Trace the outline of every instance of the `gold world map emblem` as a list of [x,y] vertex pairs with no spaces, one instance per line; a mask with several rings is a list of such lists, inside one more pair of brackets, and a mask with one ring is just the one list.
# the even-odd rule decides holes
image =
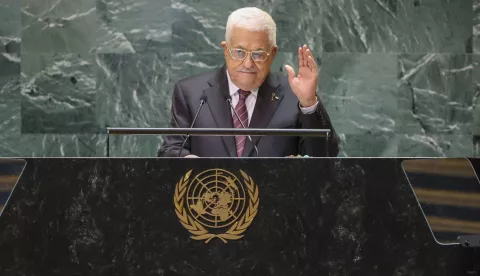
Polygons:
[[207,243],[216,237],[226,243],[229,240],[236,240],[242,238],[244,233],[253,221],[258,211],[259,203],[259,191],[252,178],[245,173],[244,171],[240,170],[240,178],[234,174],[226,170],[220,169],[209,169],[192,176],[192,169],[186,173],[176,185],[174,197],[175,210],[181,224],[192,234],[191,238],[197,240],[203,240]]

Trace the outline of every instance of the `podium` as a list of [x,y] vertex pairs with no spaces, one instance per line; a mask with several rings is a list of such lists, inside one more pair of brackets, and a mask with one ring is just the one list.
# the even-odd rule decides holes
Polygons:
[[[436,242],[401,166],[402,158],[254,158],[248,159],[202,158],[189,159],[175,158],[32,158],[26,159],[26,166],[0,218],[0,275],[289,275],[476,275],[480,259],[477,248],[466,248],[460,245],[446,246]],[[480,159],[470,159],[478,173]]]

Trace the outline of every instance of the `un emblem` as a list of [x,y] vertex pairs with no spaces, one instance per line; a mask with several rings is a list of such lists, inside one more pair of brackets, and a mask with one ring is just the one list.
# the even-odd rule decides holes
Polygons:
[[188,171],[180,180],[176,185],[174,197],[175,210],[181,224],[192,234],[191,238],[197,240],[205,240],[205,244],[213,239],[218,238],[227,244],[227,240],[236,240],[242,238],[243,234],[250,225],[257,214],[259,203],[259,192],[258,188],[254,183],[251,177],[241,170],[240,171],[242,181],[234,174],[228,171],[221,169],[211,169],[202,172],[194,176],[191,175],[192,170]]

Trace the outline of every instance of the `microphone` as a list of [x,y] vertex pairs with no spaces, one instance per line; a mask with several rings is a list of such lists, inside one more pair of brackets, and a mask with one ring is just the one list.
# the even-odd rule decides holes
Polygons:
[[[240,118],[232,104],[230,97],[226,98],[226,101],[230,106],[234,113],[236,117],[239,121],[243,128],[246,128]],[[247,137],[252,144],[256,152],[257,157],[259,156],[259,152],[257,146],[254,144],[250,135],[247,135]]]
[[[196,121],[200,111],[203,105],[207,102],[207,98],[206,95],[202,95],[200,99],[200,104],[196,113],[193,120],[191,125],[190,128],[193,128],[194,124]],[[178,157],[180,157],[186,143],[190,136],[190,134],[187,134],[187,136],[184,140],[182,144],[179,152]]]

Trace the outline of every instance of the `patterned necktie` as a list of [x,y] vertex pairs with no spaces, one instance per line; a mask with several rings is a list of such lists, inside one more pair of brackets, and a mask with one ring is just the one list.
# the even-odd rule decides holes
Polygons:
[[[249,91],[245,91],[240,89],[238,90],[239,96],[239,100],[235,108],[235,110],[238,115],[238,116],[245,127],[248,128],[248,114],[245,102],[246,98],[248,97],[251,92]],[[237,136],[239,135],[235,136],[237,152],[237,157],[241,157],[244,149],[246,136]],[[234,117],[233,123],[235,128],[244,128],[238,119],[234,114],[233,119]]]

